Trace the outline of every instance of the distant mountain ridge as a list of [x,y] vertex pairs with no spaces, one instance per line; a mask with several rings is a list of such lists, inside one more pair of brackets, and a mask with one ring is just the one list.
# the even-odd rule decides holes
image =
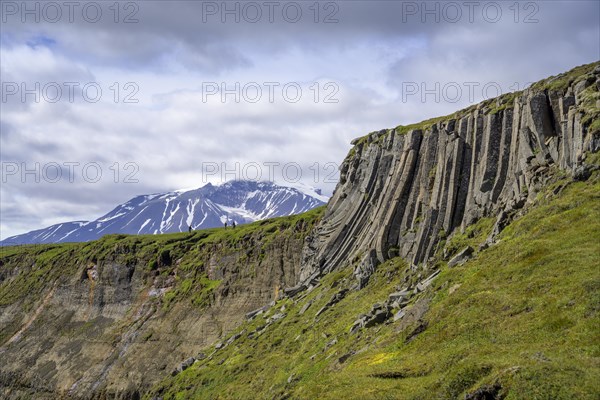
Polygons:
[[107,234],[155,234],[187,231],[190,225],[194,229],[202,229],[223,226],[224,222],[242,224],[259,220],[302,213],[326,203],[327,197],[322,195],[319,190],[307,187],[293,187],[281,186],[271,182],[242,181],[238,180],[218,185],[208,184],[198,189],[177,191],[137,196],[118,206],[108,213],[93,221],[75,221],[56,224],[49,227],[10,237],[0,242],[0,245],[9,245],[91,241]]

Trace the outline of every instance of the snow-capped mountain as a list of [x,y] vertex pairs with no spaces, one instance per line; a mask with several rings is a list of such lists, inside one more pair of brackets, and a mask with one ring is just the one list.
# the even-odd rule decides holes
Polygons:
[[190,225],[194,229],[199,229],[223,226],[225,222],[241,224],[263,219],[301,213],[326,203],[328,199],[317,190],[304,186],[288,187],[269,182],[241,181],[231,181],[220,185],[208,184],[198,189],[137,196],[94,221],[76,221],[57,224],[46,228],[10,237],[0,242],[0,245],[9,245],[42,243],[79,242],[97,239],[106,234],[155,234],[187,231]]

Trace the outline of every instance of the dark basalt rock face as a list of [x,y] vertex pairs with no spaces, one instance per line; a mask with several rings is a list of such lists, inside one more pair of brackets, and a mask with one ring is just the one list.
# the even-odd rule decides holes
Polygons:
[[583,103],[590,90],[598,91],[600,72],[597,67],[593,72],[577,78],[565,89],[557,91],[533,88],[516,95],[502,108],[489,101],[470,108],[422,129],[407,130],[400,128],[378,132],[353,141],[355,146],[341,167],[341,180],[329,204],[325,217],[309,238],[304,249],[304,259],[298,287],[308,287],[305,281],[347,265],[356,265],[355,274],[361,288],[379,263],[398,255],[415,265],[425,263],[435,253],[441,234],[448,235],[461,230],[484,216],[496,216],[504,211],[508,213],[533,201],[551,173],[559,169],[574,173],[578,179],[584,179],[587,171],[582,165],[585,152],[598,151],[600,132],[590,132],[584,121],[587,110]]

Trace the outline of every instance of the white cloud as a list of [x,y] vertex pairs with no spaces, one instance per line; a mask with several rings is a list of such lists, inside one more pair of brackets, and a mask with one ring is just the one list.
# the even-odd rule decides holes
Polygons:
[[[2,104],[0,151],[3,167],[56,163],[63,165],[63,179],[56,183],[35,183],[31,176],[7,175],[4,167],[0,203],[0,238],[66,220],[95,218],[117,204],[138,194],[202,185],[207,177],[202,162],[226,163],[231,169],[237,163],[296,162],[304,167],[304,182],[331,192],[334,184],[323,182],[327,163],[340,163],[350,147],[349,141],[368,132],[455,111],[470,102],[466,95],[455,103],[446,101],[421,103],[419,95],[402,100],[402,82],[424,82],[430,87],[437,82],[499,82],[507,90],[511,83],[535,80],[599,58],[598,2],[540,2],[539,24],[516,24],[508,17],[493,25],[480,18],[473,23],[421,23],[417,17],[402,23],[402,2],[339,2],[338,24],[316,24],[308,17],[295,24],[285,23],[202,23],[200,2],[140,2],[139,23],[126,25],[106,18],[94,25],[86,22],[25,24],[14,18],[3,24],[1,81],[24,83],[28,86],[53,82],[98,83],[103,97],[96,103],[87,102],[79,89],[71,103],[65,93],[58,103],[22,101],[17,94]],[[221,102],[217,95],[204,102],[201,89],[206,82],[224,83],[229,87],[254,82],[279,82],[274,102],[267,101],[266,91],[261,102]],[[280,87],[293,81],[301,84],[304,93],[298,104],[283,100]],[[82,168],[96,161],[102,169],[102,178],[94,184],[83,179]],[[325,83],[332,82],[339,88],[333,104],[323,103]],[[136,163],[138,183],[123,183],[123,179],[135,169],[124,169],[127,162]],[[79,162],[71,183],[64,162]],[[318,82],[322,101],[315,103],[310,86]],[[314,183],[314,163],[320,163],[319,181]],[[140,102],[131,104],[123,102],[128,93]],[[115,81],[119,91],[115,102]]]

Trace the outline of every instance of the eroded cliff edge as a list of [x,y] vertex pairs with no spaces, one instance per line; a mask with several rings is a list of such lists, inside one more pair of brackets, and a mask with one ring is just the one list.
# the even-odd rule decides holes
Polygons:
[[95,242],[0,248],[0,394],[0,398],[26,398],[45,399],[68,398],[102,399],[107,398],[136,399],[161,377],[168,376],[180,362],[213,343],[223,334],[238,326],[246,313],[277,299],[282,288],[296,282],[299,270],[304,239],[322,212],[317,209],[303,215],[268,220],[225,230],[221,228],[180,234],[130,236],[113,234]]
[[600,96],[600,63],[596,62],[539,82],[522,92],[512,93],[476,105],[448,116],[413,125],[375,132],[353,141],[354,147],[341,166],[341,178],[322,221],[312,233],[304,250],[303,264],[298,285],[286,290],[292,295],[312,285],[324,274],[346,265],[356,265],[355,273],[359,287],[363,286],[378,264],[399,255],[414,266],[424,266],[437,250],[440,240],[486,216],[497,216],[497,233],[514,212],[533,201],[552,173],[561,170],[573,174],[587,174],[585,163],[586,153],[600,150]]

